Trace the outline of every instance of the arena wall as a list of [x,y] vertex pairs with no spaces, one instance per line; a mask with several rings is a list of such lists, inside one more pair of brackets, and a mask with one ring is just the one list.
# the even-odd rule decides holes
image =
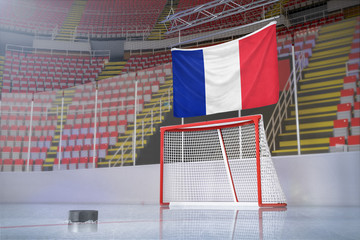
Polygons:
[[[0,203],[111,203],[134,204],[157,204],[159,200],[159,164],[132,167],[110,168],[40,172],[0,172]],[[272,157],[278,174],[279,179],[285,193],[289,206],[360,206],[360,169],[359,152],[347,152],[343,153],[318,154],[299,156]]]

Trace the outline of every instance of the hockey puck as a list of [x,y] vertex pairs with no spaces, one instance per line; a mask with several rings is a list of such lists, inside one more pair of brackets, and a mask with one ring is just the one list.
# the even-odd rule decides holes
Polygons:
[[96,210],[70,210],[69,213],[69,222],[96,222],[98,219],[98,211]]

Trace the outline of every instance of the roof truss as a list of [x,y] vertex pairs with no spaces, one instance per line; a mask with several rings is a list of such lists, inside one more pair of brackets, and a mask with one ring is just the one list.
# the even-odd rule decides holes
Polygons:
[[278,2],[280,0],[216,0],[188,9],[172,14],[170,13],[166,19],[161,22],[165,24],[167,30],[166,34],[169,34],[183,30],[196,26],[210,22],[237,14],[241,14],[243,22],[239,22],[239,25],[245,24],[247,19],[253,17],[257,14],[258,16],[258,11],[250,11],[258,9],[259,10],[264,9],[265,6]]

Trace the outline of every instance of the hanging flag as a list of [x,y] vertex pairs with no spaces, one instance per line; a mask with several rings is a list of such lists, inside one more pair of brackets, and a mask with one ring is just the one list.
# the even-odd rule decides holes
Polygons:
[[172,49],[173,77],[174,117],[190,117],[199,116],[231,111],[254,108],[274,104],[278,101],[279,93],[278,66],[276,32],[276,22],[271,22],[270,24],[244,37],[218,45],[203,48],[189,49]]

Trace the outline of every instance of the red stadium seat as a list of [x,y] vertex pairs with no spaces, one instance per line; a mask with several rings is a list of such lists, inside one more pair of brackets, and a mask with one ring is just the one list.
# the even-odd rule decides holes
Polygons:
[[351,135],[360,135],[360,118],[352,118],[351,121],[351,125],[350,129]]
[[348,133],[349,121],[346,119],[341,119],[339,120],[334,120],[334,137],[345,137],[346,140],[349,134]]
[[348,150],[351,151],[360,151],[360,135],[352,135],[354,136],[349,136],[348,141]]
[[33,167],[33,171],[42,171],[43,165],[44,160],[42,159],[36,159],[34,164]]
[[360,116],[360,102],[355,102],[354,105],[354,109],[353,114],[354,118],[359,118]]
[[63,158],[62,160],[61,158],[60,166],[60,170],[68,170],[69,168],[70,158]]
[[11,171],[13,171],[13,160],[11,159],[3,159],[2,162],[2,171],[6,172]]
[[339,137],[332,137],[330,138],[329,151],[332,152],[342,152],[344,151],[345,143],[345,137],[341,137],[343,136]]
[[351,120],[352,114],[352,107],[350,103],[345,103],[341,104],[338,104],[337,107],[337,119],[347,119],[349,121]]
[[83,157],[79,159],[78,168],[79,169],[83,169],[87,168],[88,162],[88,157]]
[[349,89],[351,88],[355,90],[353,91],[356,91],[357,83],[356,76],[346,76],[348,77],[344,77],[344,81],[343,88],[345,89]]
[[21,147],[13,147],[12,150],[12,157],[10,158],[15,159],[20,159],[21,157]]
[[1,153],[0,154],[0,158],[3,159],[7,159],[11,158],[12,148],[7,146],[4,146],[2,149]]
[[77,157],[73,158],[71,158],[68,166],[68,169],[73,170],[78,168],[79,160],[79,158]]
[[98,165],[98,159],[96,156],[95,159],[93,157],[89,157],[88,165],[87,163],[88,168],[93,168],[94,164],[95,166],[96,169]]
[[351,89],[347,89],[341,90],[340,102],[343,104],[344,103],[350,103],[352,106],[354,103],[354,89],[350,88]]
[[15,159],[14,162],[13,171],[17,172],[21,171],[20,172],[24,170],[24,160],[22,159]]

